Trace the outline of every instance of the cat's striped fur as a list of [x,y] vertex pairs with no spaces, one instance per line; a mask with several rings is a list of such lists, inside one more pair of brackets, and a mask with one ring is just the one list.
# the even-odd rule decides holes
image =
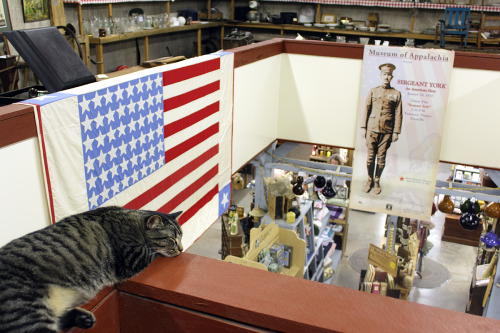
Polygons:
[[176,219],[180,213],[166,214],[151,211],[135,210],[128,210],[118,207],[106,207],[68,217],[55,224],[17,239],[0,248],[0,332],[56,332],[64,328],[76,326],[86,328],[93,326],[95,319],[90,312],[76,307],[95,297],[103,287],[112,285],[136,275],[150,264],[157,255],[176,256],[182,252],[181,238],[182,233]]

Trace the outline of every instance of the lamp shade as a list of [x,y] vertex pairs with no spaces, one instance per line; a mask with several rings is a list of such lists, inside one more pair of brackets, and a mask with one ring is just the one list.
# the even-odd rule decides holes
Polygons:
[[260,218],[264,216],[265,214],[264,210],[261,210],[263,209],[258,206],[260,205],[256,205],[256,207],[249,212],[249,215],[254,216],[252,217]]
[[479,217],[477,215],[469,213],[464,213],[460,218],[459,223],[464,229],[469,230],[475,230],[479,227],[480,223]]
[[314,186],[319,189],[323,188],[326,184],[326,181],[324,177],[319,175],[320,176],[316,176],[314,182]]
[[492,202],[488,204],[485,209],[485,214],[490,217],[495,218],[500,218],[500,203],[496,202]]
[[449,195],[445,195],[441,202],[439,202],[438,207],[439,211],[443,212],[444,213],[449,213],[447,214],[453,213],[454,207],[454,205]]
[[336,191],[333,189],[332,182],[331,180],[328,180],[326,186],[323,188],[322,193],[325,197],[325,198],[329,199],[334,197],[336,195]]
[[304,194],[305,191],[303,185],[303,177],[298,175],[297,180],[292,189],[293,193],[300,196],[300,195]]
[[492,230],[481,237],[480,240],[488,247],[496,246],[500,245],[500,241],[497,235]]

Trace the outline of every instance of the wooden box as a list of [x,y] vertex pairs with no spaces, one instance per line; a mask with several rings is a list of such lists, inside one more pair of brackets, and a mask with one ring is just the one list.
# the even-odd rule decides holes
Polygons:
[[461,244],[473,246],[479,246],[480,238],[482,230],[481,226],[477,229],[472,231],[464,229],[459,223],[460,215],[456,214],[446,214],[445,219],[445,223],[443,229],[442,241],[446,241]]

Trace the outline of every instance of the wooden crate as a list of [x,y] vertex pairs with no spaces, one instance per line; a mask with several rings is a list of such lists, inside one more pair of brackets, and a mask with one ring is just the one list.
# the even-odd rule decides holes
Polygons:
[[299,238],[297,234],[292,230],[281,228],[274,222],[268,225],[262,225],[257,228],[250,229],[250,243],[249,250],[245,257],[241,258],[229,255],[223,260],[230,262],[256,268],[264,270],[268,270],[264,264],[258,262],[258,256],[261,251],[266,248],[269,249],[274,243],[279,242],[285,245],[291,246],[293,250],[292,260],[290,268],[282,268],[282,274],[302,278],[304,273],[305,255],[305,241]]

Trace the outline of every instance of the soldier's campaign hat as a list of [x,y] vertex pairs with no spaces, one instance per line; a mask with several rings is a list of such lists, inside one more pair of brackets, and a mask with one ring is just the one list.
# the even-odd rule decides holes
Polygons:
[[387,67],[389,68],[391,72],[395,70],[396,66],[390,63],[383,63],[385,64],[381,64],[379,67],[380,70],[382,70],[382,68]]

